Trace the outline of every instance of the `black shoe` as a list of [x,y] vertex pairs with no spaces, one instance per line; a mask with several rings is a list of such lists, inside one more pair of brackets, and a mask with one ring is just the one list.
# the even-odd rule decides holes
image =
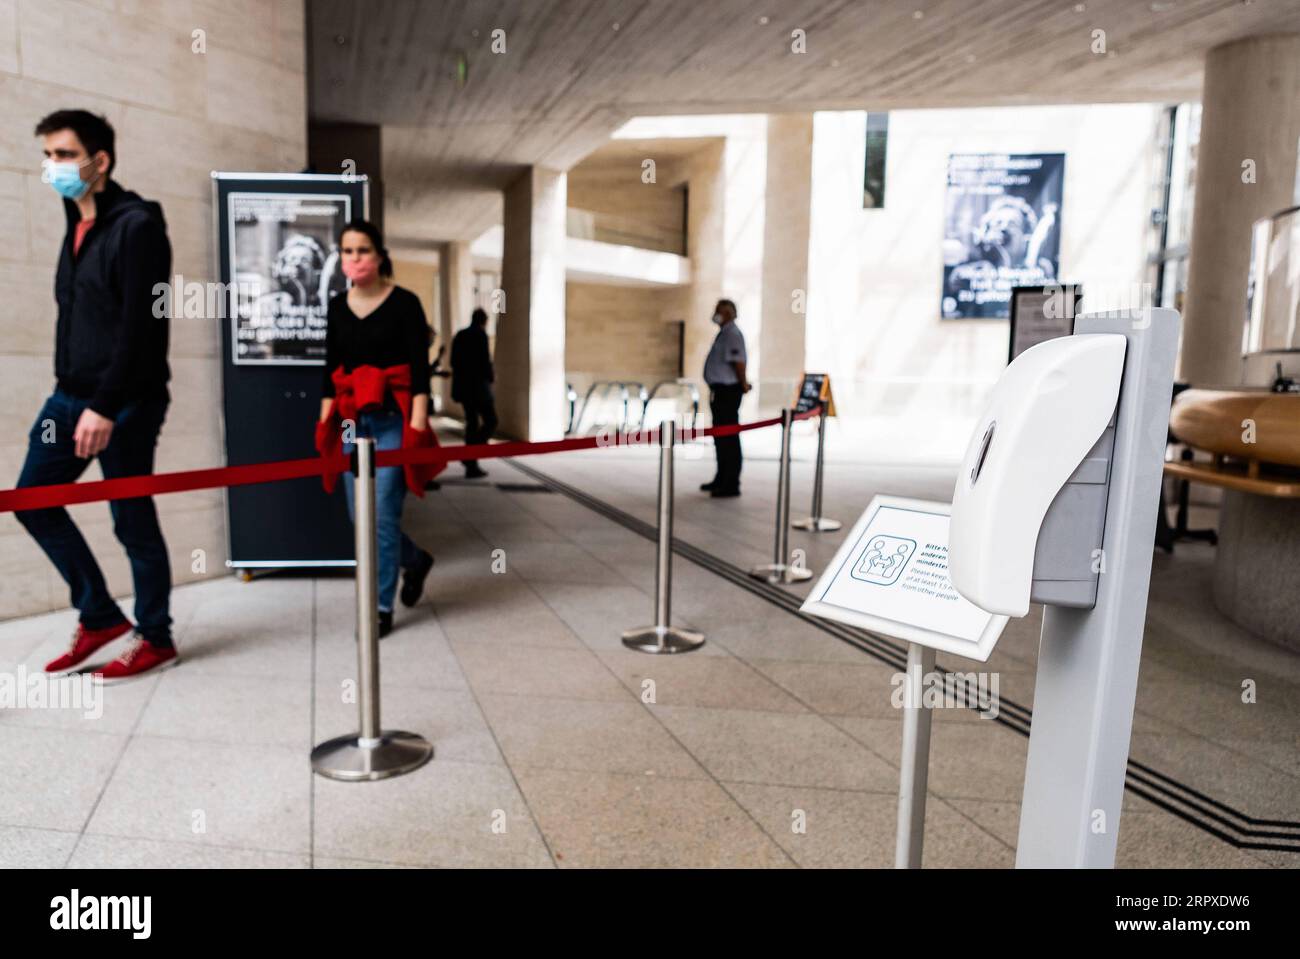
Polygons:
[[423,488],[427,491],[437,491],[441,489],[441,483],[435,480],[428,480]]
[[702,491],[711,491],[717,487],[717,480],[715,479],[700,485],[699,489]]
[[423,592],[426,579],[435,562],[433,555],[426,551],[422,551],[416,565],[403,571],[402,584],[400,594],[400,600],[406,607],[414,607],[418,602]]
[[729,498],[741,496],[739,487],[731,488],[715,488],[710,491],[711,498]]
[[389,635],[393,629],[393,611],[378,610],[378,620],[379,638],[382,639]]
[[465,478],[470,479],[474,479],[486,477],[489,474],[484,470],[476,465],[465,469]]

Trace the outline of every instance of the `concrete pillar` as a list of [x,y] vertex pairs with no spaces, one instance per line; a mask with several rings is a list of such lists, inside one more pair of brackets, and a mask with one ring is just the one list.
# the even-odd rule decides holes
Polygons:
[[[474,304],[473,297],[473,273],[469,242],[449,242],[441,245],[439,251],[439,311],[437,327],[437,345],[445,348],[442,367],[450,369],[451,342],[455,334],[469,323]],[[443,410],[456,417],[462,411],[452,403],[450,392],[450,378],[443,378],[438,384]]]
[[[702,383],[702,366],[717,330],[710,321],[716,300],[723,296],[724,248],[725,175],[723,162],[725,143],[720,141],[699,151],[689,162],[687,170],[688,186],[687,247],[691,265],[691,280],[685,300],[683,368],[684,376]],[[702,402],[707,412],[707,395],[702,395]]]
[[[700,130],[703,135],[726,137],[721,144],[702,149],[688,164],[689,197],[688,224],[688,250],[691,262],[691,280],[685,329],[685,376],[702,383],[703,363],[718,331],[710,322],[716,300],[726,296],[737,304],[739,329],[744,333],[749,361],[747,375],[756,387],[762,374],[762,329],[764,321],[764,288],[768,118],[765,114],[727,117],[725,123]],[[758,404],[757,387],[742,402],[742,417],[753,416]]]
[[805,316],[808,281],[808,256],[811,198],[813,119],[811,114],[769,115],[767,127],[766,212],[763,231],[762,318],[758,352],[762,359],[758,402],[761,409],[775,409],[789,402],[803,370],[805,355]]
[[1200,137],[1197,160],[1188,283],[1179,376],[1199,386],[1234,385],[1241,382],[1241,350],[1252,221],[1294,205],[1300,128],[1300,34],[1246,38],[1213,49],[1207,56]]
[[[756,387],[742,400],[741,419],[756,417],[758,409],[758,384],[765,374],[762,348],[764,243],[765,239],[767,170],[768,116],[741,117],[728,133],[723,152],[723,231],[720,295],[732,299],[738,308],[737,322],[746,338],[748,380]],[[710,326],[708,341],[700,358],[700,370],[716,329]],[[703,319],[707,322],[714,306],[711,301]]]
[[528,441],[562,438],[566,417],[564,356],[565,344],[565,267],[567,174],[533,166],[506,189],[504,196],[504,237],[502,263],[502,284],[506,305],[497,318],[495,347],[496,393],[501,432]]
[[1300,569],[1294,561],[1296,541],[1300,539],[1300,501],[1262,496],[1229,490],[1224,492],[1218,526],[1219,539],[1215,557],[1214,602],[1218,610],[1251,633],[1300,653]]
[[[308,163],[318,174],[351,174],[368,177],[368,219],[383,231],[385,206],[382,171],[382,128],[376,124],[310,122],[308,128]],[[360,219],[363,215],[362,210],[355,210],[353,216]]]

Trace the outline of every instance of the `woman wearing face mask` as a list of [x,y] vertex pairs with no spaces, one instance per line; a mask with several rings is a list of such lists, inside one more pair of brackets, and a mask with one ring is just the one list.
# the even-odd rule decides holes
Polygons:
[[[353,444],[343,442],[344,422],[354,422],[354,436],[374,438],[377,451],[435,444],[428,422],[430,369],[428,359],[429,329],[417,296],[392,282],[392,266],[377,228],[366,220],[353,220],[342,229],[338,241],[339,265],[352,287],[329,301],[325,367],[316,447],[324,455],[352,452]],[[434,560],[432,554],[416,546],[401,529],[401,516],[406,488],[421,496],[432,471],[408,466],[378,469],[376,477],[376,516],[378,555],[378,609],[380,637],[391,633],[399,567],[403,572],[400,600],[409,608],[417,603]],[[343,473],[350,517],[355,515],[354,476]],[[325,474],[326,490],[333,489],[333,474]]]

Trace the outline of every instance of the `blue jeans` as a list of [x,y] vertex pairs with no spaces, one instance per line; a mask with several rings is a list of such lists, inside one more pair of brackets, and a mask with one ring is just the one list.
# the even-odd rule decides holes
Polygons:
[[[169,603],[171,583],[169,557],[151,497],[109,501],[116,536],[128,553],[134,585],[136,626],[145,639],[157,646],[171,646]],[[45,552],[69,586],[72,605],[80,611],[80,623],[87,629],[103,629],[120,623],[126,618],[107,590],[101,570],[82,535],[63,506],[16,512],[16,517]],[[88,402],[57,390],[44,403],[30,432],[28,453],[16,486],[20,488],[75,482],[91,461],[75,456],[74,430]],[[169,401],[165,394],[158,399],[132,401],[118,413],[108,446],[97,455],[105,479],[152,474],[157,439]]]
[[[376,471],[376,530],[378,561],[377,579],[379,611],[391,611],[400,569],[409,569],[418,564],[422,552],[401,529],[401,519],[406,489],[403,467],[387,467]],[[403,429],[403,417],[399,410],[385,410],[358,414],[356,422],[356,437],[373,437],[377,451],[401,448]],[[349,515],[355,523],[355,477],[347,471],[343,477]],[[351,455],[355,444],[344,443],[343,452]]]

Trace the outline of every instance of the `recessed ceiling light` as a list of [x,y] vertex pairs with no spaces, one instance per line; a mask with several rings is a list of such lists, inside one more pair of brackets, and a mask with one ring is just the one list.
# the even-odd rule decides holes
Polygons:
[[347,38],[341,34],[337,34],[334,38],[336,44],[341,46],[346,44]]
[[1164,12],[1176,6],[1176,3],[1171,0],[1158,0],[1149,4],[1152,12]]
[[1073,8],[1074,12],[1081,13],[1085,12],[1087,8],[1085,3],[1076,3]]
[[766,25],[770,22],[770,18],[767,16],[762,16],[758,18],[759,25]]
[[615,21],[612,25],[612,30],[616,32],[620,29],[620,23]]
[[914,19],[919,20],[923,18],[925,14],[923,10],[919,10],[914,11],[913,16]]

